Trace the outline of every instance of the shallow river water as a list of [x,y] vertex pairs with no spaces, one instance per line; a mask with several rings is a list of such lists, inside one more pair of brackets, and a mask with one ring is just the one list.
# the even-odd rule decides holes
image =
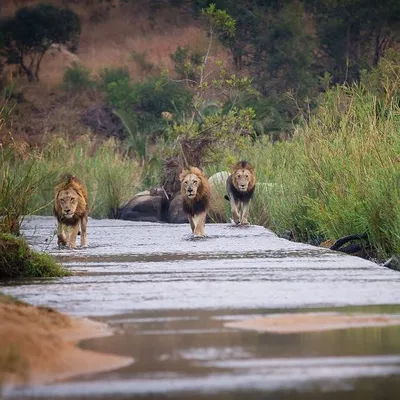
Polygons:
[[142,223],[114,220],[89,220],[87,248],[72,250],[56,248],[55,219],[48,217],[35,217],[25,223],[24,232],[33,247],[53,254],[66,266],[77,273],[73,276],[60,279],[10,282],[0,290],[36,305],[47,305],[69,314],[92,317],[104,321],[117,328],[113,336],[82,341],[83,348],[131,356],[136,360],[132,365],[112,372],[85,376],[40,387],[19,389],[6,393],[6,398],[67,399],[165,399],[336,399],[339,395],[343,399],[387,400],[400,398],[400,326],[343,329],[320,332],[281,334],[239,330],[226,327],[226,322],[287,312],[353,312],[400,315],[400,274],[365,260],[336,253],[324,249],[287,241],[258,226],[236,227],[229,224],[210,224],[206,226],[207,238],[191,238],[189,224],[179,225]]

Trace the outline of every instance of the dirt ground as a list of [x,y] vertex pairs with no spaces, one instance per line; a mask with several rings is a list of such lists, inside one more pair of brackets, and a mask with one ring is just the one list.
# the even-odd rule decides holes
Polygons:
[[112,331],[107,325],[86,319],[69,317],[49,308],[32,306],[0,295],[0,384],[13,386],[21,384],[41,384],[64,379],[77,375],[111,370],[131,364],[134,359],[108,354],[103,354],[81,349],[76,346],[79,340],[95,337],[111,335]]

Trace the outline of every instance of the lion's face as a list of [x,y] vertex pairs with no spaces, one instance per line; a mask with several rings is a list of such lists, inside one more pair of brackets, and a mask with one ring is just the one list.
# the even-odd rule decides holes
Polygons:
[[250,170],[246,169],[239,169],[235,171],[233,176],[235,184],[238,190],[242,192],[246,192],[249,188],[252,178],[252,174]]
[[182,188],[186,196],[190,199],[194,199],[196,196],[201,185],[201,179],[195,174],[188,174],[183,178],[182,183]]
[[79,197],[78,193],[73,189],[68,189],[66,190],[61,190],[58,194],[57,199],[60,206],[61,207],[62,215],[65,218],[72,218],[74,215],[76,211],[78,205]]

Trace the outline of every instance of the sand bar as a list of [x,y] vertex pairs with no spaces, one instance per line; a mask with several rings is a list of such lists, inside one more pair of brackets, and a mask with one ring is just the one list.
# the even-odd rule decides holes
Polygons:
[[225,327],[248,330],[254,330],[260,332],[280,333],[282,334],[289,333],[314,332],[331,330],[336,329],[342,329],[366,327],[378,327],[396,325],[400,325],[400,316],[383,315],[353,314],[325,313],[292,313],[288,314],[281,314],[230,322],[225,324]]
[[22,384],[42,384],[83,374],[107,371],[129,365],[133,362],[133,358],[100,353],[82,349],[76,346],[79,340],[112,335],[112,331],[106,324],[83,318],[73,318],[46,307],[36,307],[20,302],[9,301],[0,295],[0,362],[0,383],[6,386],[14,386]]

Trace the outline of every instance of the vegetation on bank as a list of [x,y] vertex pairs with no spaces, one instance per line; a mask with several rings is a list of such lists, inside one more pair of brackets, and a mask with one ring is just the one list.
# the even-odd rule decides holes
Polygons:
[[[273,143],[265,137],[255,139],[248,124],[245,137],[242,129],[232,142],[214,140],[215,146],[206,149],[203,155],[207,174],[228,169],[230,163],[238,158],[246,158],[254,163],[257,173],[258,186],[250,215],[252,223],[263,225],[279,233],[290,229],[298,241],[337,239],[348,234],[367,233],[371,244],[382,259],[400,251],[400,149],[399,64],[394,58],[382,59],[380,64],[357,85],[337,85],[326,91],[320,98],[318,110],[307,117],[297,127],[292,140]],[[92,152],[87,138],[70,145],[62,138],[55,138],[39,153],[35,153],[36,171],[42,171],[40,177],[58,172],[61,164],[68,165],[69,170],[81,170],[84,181],[90,186],[92,215],[100,217],[110,216],[110,211],[132,196],[136,185],[137,190],[141,189],[144,167],[116,150],[115,142],[106,142]],[[174,153],[176,137],[182,137],[184,126],[175,124],[171,127],[170,134],[171,141],[158,142],[157,155]],[[232,131],[234,124],[239,122],[243,129],[248,116],[242,121],[238,114],[224,117],[224,124],[218,124],[221,134]],[[51,202],[52,183],[48,179],[46,188],[32,198],[34,207]],[[14,164],[22,171],[26,171],[33,159],[21,157]],[[154,170],[153,184],[159,184],[163,166],[158,163]],[[201,127],[211,126],[214,116],[209,120],[205,119]],[[188,135],[189,139],[199,134],[192,122],[193,131]],[[49,214],[50,208],[42,208],[41,213]]]
[[27,243],[24,239],[16,237],[12,235],[0,233],[0,279],[5,279],[25,277],[56,277],[65,276],[71,274],[68,270],[58,264],[50,255],[33,251],[29,247]]
[[[317,112],[297,128],[292,141],[273,144],[264,140],[256,146],[249,147],[243,154],[255,164],[259,184],[251,212],[251,222],[262,224],[279,233],[289,229],[297,240],[318,243],[328,239],[335,239],[352,234],[367,234],[370,243],[378,256],[383,258],[400,252],[400,109],[398,99],[393,99],[385,103],[370,92],[362,84],[358,86],[337,86],[324,94]],[[270,184],[263,186],[262,181]]]
[[[336,1],[324,6],[312,1],[273,3],[221,0],[216,6],[207,1],[196,2],[204,7],[200,14],[209,39],[203,52],[178,47],[172,55],[175,74],[150,68],[144,54],[134,53],[132,57],[152,73],[141,82],[134,81],[125,67],[103,68],[96,74],[77,62],[65,70],[63,82],[57,90],[67,95],[89,93],[104,102],[100,108],[110,110],[108,117],[119,121],[119,137],[102,142],[89,134],[70,141],[62,132],[52,134],[42,148],[23,147],[9,138],[4,141],[2,174],[13,178],[2,189],[6,199],[21,199],[16,209],[9,203],[10,216],[1,221],[12,221],[29,212],[50,214],[54,181],[61,172],[72,171],[88,185],[90,214],[95,217],[115,217],[119,207],[138,190],[162,184],[169,195],[176,191],[178,169],[187,164],[205,167],[207,175],[226,169],[237,159],[249,159],[256,167],[258,184],[250,215],[252,223],[264,225],[279,233],[290,230],[296,240],[318,242],[351,234],[366,234],[377,255],[383,258],[400,251],[400,164],[399,113],[400,61],[398,53],[387,51],[396,41],[395,25],[397,2],[389,0],[377,11],[373,1],[359,13],[349,2],[343,5]],[[237,70],[235,74],[221,62],[210,62],[210,55],[217,40],[231,50]],[[249,2],[256,12],[243,13]],[[368,15],[375,15],[374,24],[369,23]],[[232,10],[233,18],[223,8]]]
[[[40,192],[41,186],[46,180],[46,176],[39,175],[36,160],[20,158],[11,145],[1,142],[0,147],[0,270],[0,280],[27,277],[57,277],[69,275],[69,271],[57,263],[54,258],[47,254],[36,252],[30,249],[28,244],[24,238],[15,236],[20,234],[20,226],[25,215],[37,212],[41,209],[32,209],[34,197]],[[0,128],[4,120],[0,112]]]

